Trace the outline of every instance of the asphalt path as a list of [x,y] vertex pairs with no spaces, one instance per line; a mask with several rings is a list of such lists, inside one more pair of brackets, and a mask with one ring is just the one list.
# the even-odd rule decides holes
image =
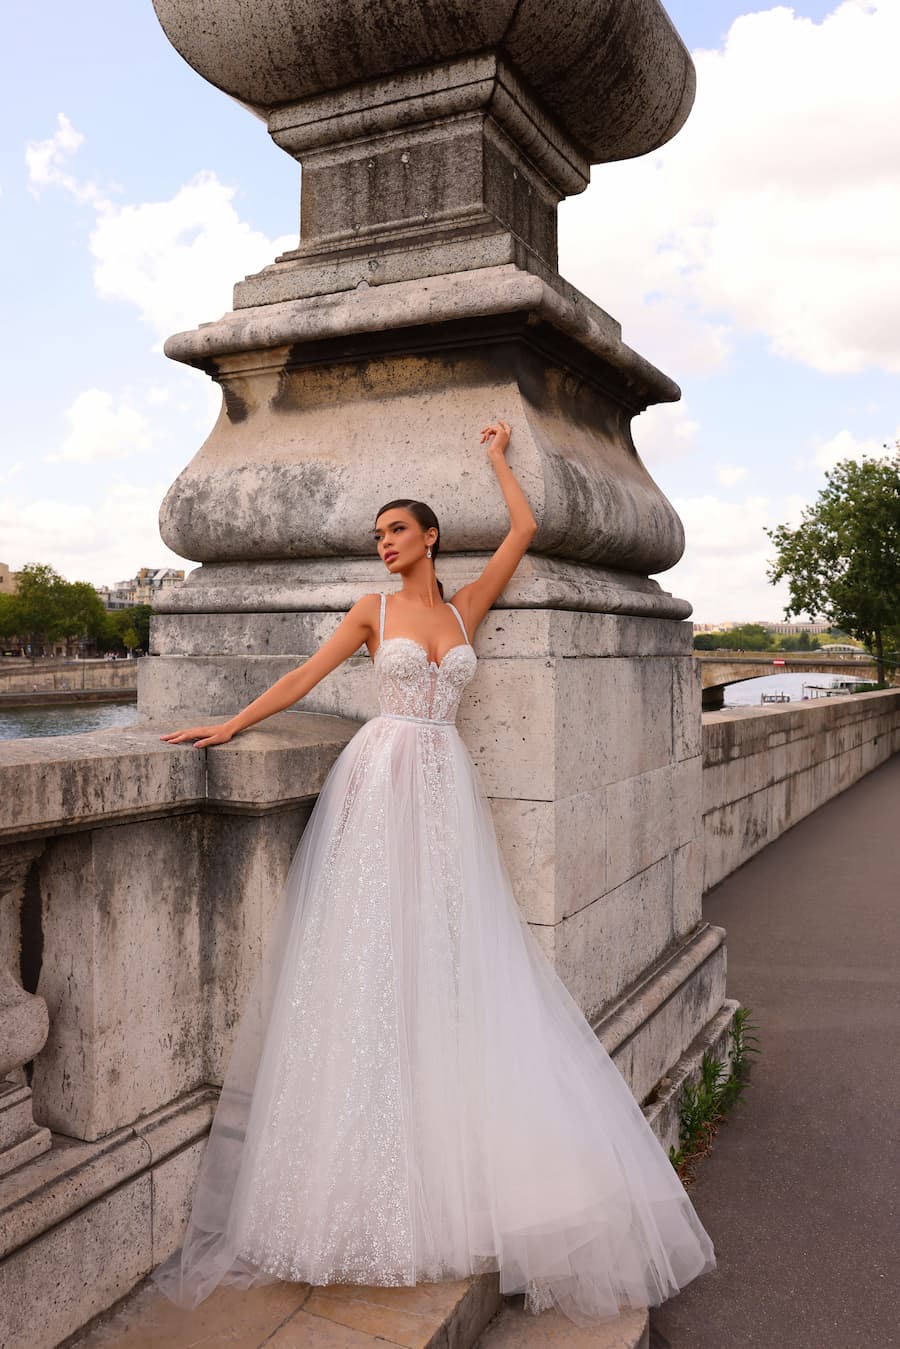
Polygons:
[[900,754],[795,826],[717,886],[704,899],[704,917],[727,930],[727,994],[751,1008],[760,1046],[743,1100],[719,1129],[711,1153],[701,1161],[689,1193],[716,1247],[718,1267],[651,1312],[651,1349],[879,1349],[900,1344]]

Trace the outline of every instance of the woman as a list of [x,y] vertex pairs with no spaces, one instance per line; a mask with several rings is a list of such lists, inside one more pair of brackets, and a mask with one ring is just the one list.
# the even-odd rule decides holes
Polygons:
[[403,582],[398,594],[363,596],[314,655],[228,721],[163,735],[168,743],[212,747],[297,701],[365,642],[373,661],[382,711],[358,731],[331,769],[292,862],[233,1051],[200,1169],[185,1243],[152,1277],[174,1301],[194,1307],[221,1281],[246,1286],[279,1278],[302,1282],[408,1285],[499,1269],[502,1293],[524,1292],[532,1312],[554,1304],[580,1325],[616,1316],[620,1308],[658,1303],[716,1264],[711,1241],[630,1090],[540,948],[518,908],[496,842],[489,805],[454,722],[460,696],[476,670],[472,636],[525,554],[537,524],[505,457],[511,427],[499,420],[480,433],[509,510],[510,530],[479,576],[446,603],[434,570],[441,530],[430,507],[406,499],[386,504],[375,517],[375,543],[388,571]]

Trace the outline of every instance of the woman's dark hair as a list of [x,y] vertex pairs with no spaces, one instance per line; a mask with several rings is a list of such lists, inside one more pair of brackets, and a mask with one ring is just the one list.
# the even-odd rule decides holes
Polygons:
[[[382,506],[376,514],[375,520],[376,524],[381,515],[389,509],[399,508],[407,510],[424,530],[434,527],[438,532],[438,537],[431,546],[432,552],[432,563],[436,561],[440,543],[440,526],[436,515],[430,506],[423,502],[409,499],[395,499]],[[436,577],[437,585],[442,599],[444,591],[441,581]]]

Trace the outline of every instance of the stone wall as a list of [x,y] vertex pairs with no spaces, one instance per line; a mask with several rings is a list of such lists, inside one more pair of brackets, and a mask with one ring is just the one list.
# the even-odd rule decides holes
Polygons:
[[703,714],[703,774],[704,890],[709,889],[800,820],[900,750],[900,689],[760,708],[734,709]]
[[111,690],[136,689],[138,660],[40,662],[33,667],[29,661],[23,660],[0,670],[0,695],[27,693],[33,691]]
[[240,754],[229,744],[209,754],[160,742],[161,724],[64,737],[8,741],[0,745],[0,1343],[18,1349],[49,1349],[121,1296],[178,1244],[184,1228],[187,1202],[236,1022],[292,855],[328,769],[357,725],[334,717],[284,713],[241,736]]

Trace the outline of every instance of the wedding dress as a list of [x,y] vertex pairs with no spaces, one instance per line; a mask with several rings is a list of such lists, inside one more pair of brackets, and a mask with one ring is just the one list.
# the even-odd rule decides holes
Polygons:
[[381,598],[380,644],[373,659],[381,712],[364,724],[334,762],[295,853],[238,1033],[199,1171],[184,1246],[152,1273],[158,1287],[181,1306],[195,1307],[221,1282],[245,1287],[275,1280],[408,1286],[499,1269],[502,1293],[524,1292],[530,1312],[555,1304],[578,1325],[615,1317],[621,1307],[656,1305],[716,1264],[713,1248],[669,1159],[620,1073],[543,952],[519,910],[495,837],[490,807],[454,721],[460,696],[476,670],[476,656],[457,609],[463,639],[437,665],[415,639],[384,636],[385,599]]

